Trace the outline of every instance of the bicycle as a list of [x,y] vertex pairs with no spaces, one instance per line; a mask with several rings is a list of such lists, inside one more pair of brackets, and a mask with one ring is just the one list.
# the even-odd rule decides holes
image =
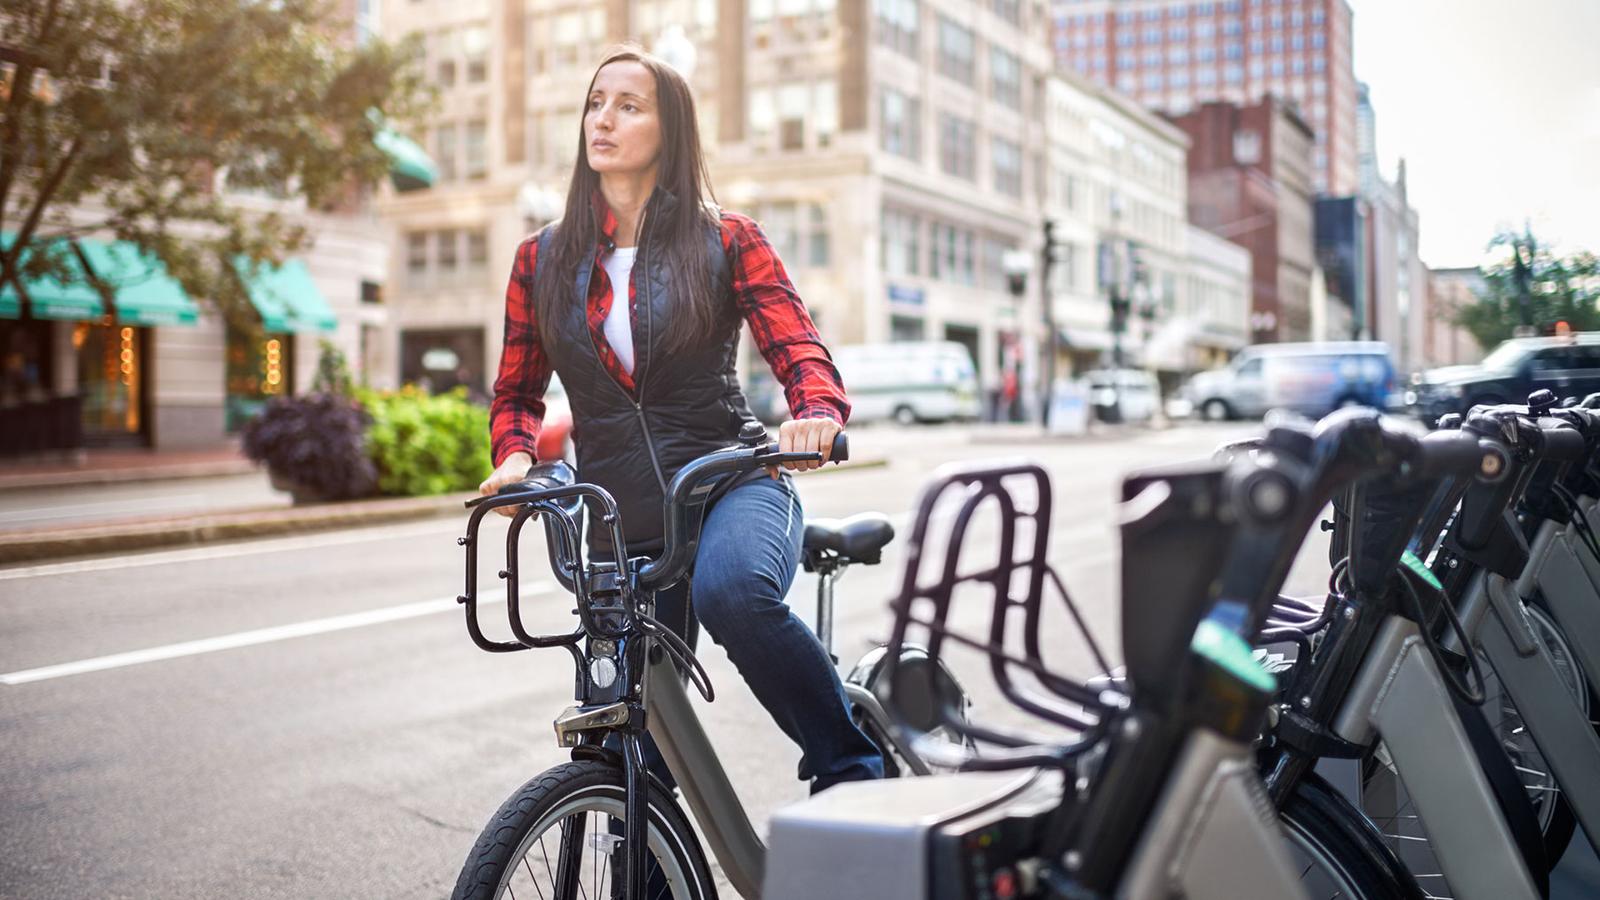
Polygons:
[[[1385,848],[1376,829],[1345,800],[1313,776],[1280,784],[1284,798],[1274,814],[1257,773],[1256,742],[1274,710],[1275,680],[1252,660],[1246,641],[1261,631],[1307,531],[1335,490],[1360,479],[1410,470],[1437,477],[1472,476],[1500,458],[1471,435],[1417,435],[1385,426],[1374,413],[1331,416],[1315,432],[1285,427],[1268,432],[1263,454],[1137,473],[1123,482],[1122,604],[1125,672],[1120,688],[1067,678],[1039,632],[1045,583],[1052,584],[1093,649],[1081,616],[1043,559],[1050,515],[1048,479],[1038,467],[962,467],[945,473],[926,490],[912,538],[905,580],[895,602],[891,645],[916,633],[936,658],[952,646],[980,650],[1001,694],[1018,708],[1074,733],[1076,740],[1049,743],[1017,730],[950,721],[945,724],[999,750],[971,761],[982,770],[915,781],[843,785],[775,815],[767,900],[852,896],[897,900],[997,897],[1314,897],[1415,898],[1417,884]],[[929,582],[918,571],[933,497],[952,487],[963,501],[943,559]],[[999,509],[1001,557],[974,567],[960,558],[966,528],[986,501]],[[952,615],[952,598],[962,585],[992,590],[992,612],[984,632]],[[1021,500],[1004,483],[1008,477],[1034,483]]]
[[[571,654],[577,671],[575,702],[554,721],[559,745],[572,751],[572,760],[536,776],[505,801],[475,842],[454,889],[457,900],[522,894],[553,898],[643,898],[649,880],[663,895],[682,900],[716,897],[705,850],[672,792],[645,768],[641,737],[648,730],[729,883],[743,896],[758,897],[766,851],[690,701],[685,679],[709,702],[715,698],[709,678],[685,641],[653,617],[655,593],[688,574],[698,539],[696,517],[718,479],[790,461],[816,461],[820,453],[782,453],[758,424],[741,430],[739,444],[697,458],[675,474],[664,499],[665,539],[659,555],[598,562],[584,557],[577,518],[586,504],[607,530],[613,547],[626,547],[616,502],[601,486],[579,482],[566,463],[541,464],[493,497],[471,500],[467,534],[458,541],[466,550],[465,616],[469,634],[477,647],[499,653],[560,646]],[[877,564],[894,531],[882,515],[864,514],[839,522],[812,519],[805,529],[802,562],[818,576],[818,634],[831,656],[833,583],[852,564]],[[544,523],[551,568],[558,582],[577,599],[578,626],[570,633],[535,635],[524,629],[520,612],[518,550],[522,526],[536,516]],[[880,649],[868,654],[843,681],[852,713],[895,771],[924,774],[930,770],[908,740],[895,731],[881,703],[885,659]],[[515,506],[506,544],[506,610],[513,641],[486,638],[478,621],[477,557],[479,524],[491,509]],[[966,704],[965,693],[943,667],[909,647],[901,664],[925,670],[936,694],[928,702]],[[831,460],[848,459],[848,441],[842,432],[832,447]],[[606,747],[608,736],[619,739],[621,754]]]

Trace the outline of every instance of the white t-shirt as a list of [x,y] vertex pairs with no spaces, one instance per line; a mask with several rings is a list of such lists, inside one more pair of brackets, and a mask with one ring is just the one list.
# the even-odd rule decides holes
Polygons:
[[634,349],[632,341],[629,295],[629,278],[636,254],[636,247],[614,249],[604,264],[612,289],[612,303],[603,327],[603,334],[624,369],[631,375],[634,369]]

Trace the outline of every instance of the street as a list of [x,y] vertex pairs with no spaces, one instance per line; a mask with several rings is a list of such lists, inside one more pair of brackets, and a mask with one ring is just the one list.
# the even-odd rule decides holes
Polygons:
[[[564,652],[487,654],[470,644],[454,597],[461,590],[463,516],[286,538],[0,569],[0,872],[0,896],[8,898],[438,898],[448,895],[467,850],[491,812],[523,782],[566,756],[554,743],[551,721],[571,700],[571,661]],[[977,427],[864,428],[851,432],[855,455],[887,458],[887,466],[804,475],[796,479],[810,517],[884,511],[903,533],[918,490],[939,465],[956,460],[1017,456],[1039,460],[1052,474],[1055,508],[1051,556],[1107,652],[1118,654],[1113,503],[1120,474],[1140,466],[1195,458],[1259,425],[1200,425],[1061,441],[974,442]],[[703,638],[698,649],[718,694],[701,714],[758,828],[778,806],[806,795],[794,775],[798,754],[754,701],[718,647]],[[850,571],[840,583],[836,613],[837,652],[847,666],[887,631],[885,604],[902,572],[898,540],[878,567]],[[524,611],[531,631],[571,629],[570,600],[558,594],[543,561],[542,540],[527,541]],[[1312,541],[1291,579],[1289,593],[1318,594],[1326,577],[1325,543]],[[505,524],[490,516],[479,570],[486,591],[495,587]],[[813,619],[814,582],[801,573],[789,597],[802,618]],[[487,603],[485,621],[503,616],[504,604]],[[1569,857],[1585,856],[1593,864],[1580,834]],[[1569,897],[1594,895],[1574,881]]]

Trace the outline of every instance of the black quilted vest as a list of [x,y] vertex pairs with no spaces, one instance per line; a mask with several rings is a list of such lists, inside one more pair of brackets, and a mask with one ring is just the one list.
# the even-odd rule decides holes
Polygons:
[[[707,223],[704,248],[711,262],[712,285],[723,301],[718,305],[718,327],[691,346],[667,352],[660,341],[673,312],[669,288],[673,276],[654,221],[663,220],[678,201],[659,187],[646,206],[630,277],[637,303],[633,323],[635,395],[630,395],[605,368],[596,349],[587,320],[586,301],[598,251],[592,249],[579,264],[570,300],[553,322],[539,322],[545,351],[566,389],[571,406],[579,478],[606,488],[617,501],[630,555],[659,552],[663,534],[663,505],[667,484],[686,463],[706,453],[736,443],[742,424],[755,421],[739,385],[735,368],[741,324],[731,289],[730,270],[718,226]],[[589,545],[604,552],[610,549],[609,535],[600,529],[597,516],[590,515]],[[539,236],[539,258],[551,258],[544,252],[557,225],[552,225]],[[613,285],[614,302],[627,303],[628,292]],[[720,484],[712,502],[733,484]],[[762,471],[744,477],[766,477]]]

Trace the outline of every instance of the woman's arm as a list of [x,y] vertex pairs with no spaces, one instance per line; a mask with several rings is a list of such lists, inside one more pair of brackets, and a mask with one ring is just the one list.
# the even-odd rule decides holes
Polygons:
[[529,238],[518,247],[507,289],[503,348],[490,411],[491,450],[493,462],[497,468],[515,453],[527,453],[530,462],[536,457],[536,444],[545,411],[543,399],[552,371],[543,348],[532,302],[532,288],[538,243],[537,238]]
[[723,242],[729,258],[732,287],[739,312],[749,325],[757,347],[784,389],[790,412],[795,419],[828,418],[841,427],[848,420],[850,407],[841,378],[803,302],[799,297],[782,264],[759,226],[750,218],[734,213],[722,212]]

